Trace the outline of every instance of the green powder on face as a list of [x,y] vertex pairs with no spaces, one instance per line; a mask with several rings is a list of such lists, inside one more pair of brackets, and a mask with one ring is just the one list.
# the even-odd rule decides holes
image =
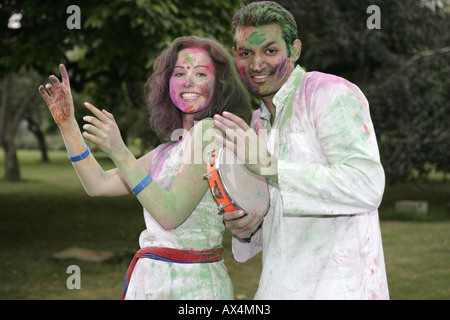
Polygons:
[[194,55],[195,54],[190,53],[192,54],[185,54],[184,58],[186,62],[190,62],[193,61]]
[[250,46],[253,45],[259,45],[263,43],[266,39],[266,34],[261,32],[255,31],[247,38],[248,42],[247,42]]

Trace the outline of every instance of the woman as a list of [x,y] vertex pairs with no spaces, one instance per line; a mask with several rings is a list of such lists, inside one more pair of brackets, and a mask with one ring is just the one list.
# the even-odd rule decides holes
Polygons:
[[[153,74],[148,81],[150,121],[152,127],[164,143],[137,160],[124,144],[113,115],[105,110],[101,111],[89,103],[84,104],[94,115],[82,118],[87,122],[83,127],[86,131],[81,134],[75,119],[73,102],[70,91],[69,78],[64,66],[60,65],[62,83],[54,76],[49,76],[53,85],[47,84],[47,93],[41,85],[40,91],[61,131],[71,161],[87,193],[92,196],[113,196],[134,193],[143,206],[146,226],[139,239],[141,248],[136,254],[125,277],[122,299],[233,299],[233,288],[222,259],[222,236],[225,229],[216,204],[209,191],[207,181],[202,178],[206,171],[205,152],[211,149],[213,138],[217,132],[210,117],[225,110],[239,114],[248,121],[251,116],[250,98],[238,75],[231,56],[218,42],[212,39],[195,37],[177,38],[156,60]],[[104,172],[86,145],[83,137],[100,147],[114,162],[118,168]]]

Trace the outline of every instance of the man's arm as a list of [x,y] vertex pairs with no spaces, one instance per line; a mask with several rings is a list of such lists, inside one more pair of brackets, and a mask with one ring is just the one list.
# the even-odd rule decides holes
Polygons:
[[[290,216],[319,215],[352,215],[377,209],[381,201],[384,189],[385,177],[380,158],[374,130],[370,116],[368,103],[361,91],[354,85],[341,78],[340,81],[328,82],[315,91],[305,112],[296,117],[306,116],[313,129],[306,129],[312,137],[310,143],[321,149],[328,164],[302,163],[301,155],[297,155],[298,161],[278,159],[278,181],[283,201],[283,215]],[[292,143],[288,148],[293,148],[296,143]],[[295,141],[295,133],[291,141]]]

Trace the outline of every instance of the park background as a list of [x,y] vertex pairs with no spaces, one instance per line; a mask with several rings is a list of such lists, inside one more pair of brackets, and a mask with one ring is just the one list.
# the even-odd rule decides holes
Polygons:
[[[0,299],[119,299],[124,274],[132,256],[138,247],[138,236],[145,226],[141,206],[133,196],[114,198],[90,198],[84,191],[66,155],[61,137],[37,89],[40,84],[47,83],[49,74],[59,75],[57,64],[64,63],[69,71],[79,125],[87,110],[81,105],[85,100],[114,114],[125,140],[137,157],[157,146],[159,141],[149,128],[144,85],[157,55],[176,37],[186,35],[214,36],[228,47],[232,46],[230,27],[232,16],[244,1],[199,0],[21,1],[1,0],[0,5],[0,249]],[[387,180],[385,194],[379,211],[391,299],[450,299],[450,274],[449,145],[450,5],[448,0],[283,0],[278,2],[295,14],[303,47],[299,63],[305,69],[337,74],[357,84],[368,98]],[[230,232],[225,232],[225,261],[234,284],[236,299],[252,299],[257,287],[261,268],[261,255],[241,265],[232,259]],[[87,261],[74,258],[56,259],[54,254],[72,247],[114,252],[114,257],[104,262]],[[79,265],[81,272],[81,289],[68,290],[66,281],[70,275],[67,271],[69,265]],[[402,200],[427,202],[428,207],[425,214],[413,206],[410,210],[400,210],[395,203]],[[378,29],[369,24],[374,12],[366,9],[375,4],[380,10]],[[98,150],[91,148],[105,169],[112,168],[112,162]],[[80,29],[73,28],[75,11],[66,11],[71,4],[80,8]]]

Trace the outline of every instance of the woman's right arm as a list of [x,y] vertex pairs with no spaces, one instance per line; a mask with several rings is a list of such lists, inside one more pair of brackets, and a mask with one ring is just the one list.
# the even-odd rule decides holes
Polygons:
[[[60,82],[56,76],[52,75],[50,79],[53,85],[49,84],[46,85],[47,92],[42,85],[39,88],[40,93],[44,99],[54,119],[60,130],[69,156],[73,156],[80,155],[86,150],[87,146],[74,115],[74,107],[73,100],[71,95],[69,77],[64,65],[59,66],[61,72],[62,82]],[[85,159],[72,163],[87,193],[91,196],[115,196],[124,195],[130,193],[130,189],[125,181],[122,177],[118,169],[113,169],[105,172],[91,153]],[[146,167],[149,172],[153,153],[151,152],[138,160],[142,165],[145,169]]]

